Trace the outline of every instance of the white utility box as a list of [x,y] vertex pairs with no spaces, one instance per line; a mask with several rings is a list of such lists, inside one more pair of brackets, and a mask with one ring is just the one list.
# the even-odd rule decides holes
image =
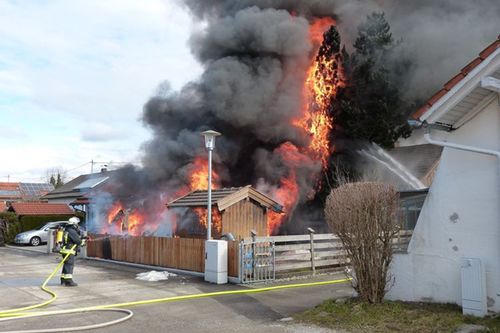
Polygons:
[[464,315],[472,315],[482,317],[487,314],[487,305],[486,282],[485,270],[480,259],[478,258],[461,258],[462,295],[462,306]]
[[219,240],[207,240],[205,243],[205,275],[204,277],[205,281],[218,284],[224,284],[228,282],[227,255],[228,252],[227,247],[227,241]]

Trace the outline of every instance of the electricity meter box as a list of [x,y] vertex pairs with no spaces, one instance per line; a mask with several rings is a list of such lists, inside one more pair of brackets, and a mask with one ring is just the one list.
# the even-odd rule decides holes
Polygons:
[[205,281],[218,284],[224,284],[228,282],[227,255],[228,252],[227,247],[227,241],[221,240],[207,240],[205,243]]

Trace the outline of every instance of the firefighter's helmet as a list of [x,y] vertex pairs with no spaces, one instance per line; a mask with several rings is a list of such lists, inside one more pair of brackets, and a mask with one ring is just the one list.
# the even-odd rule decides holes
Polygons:
[[79,218],[74,216],[74,217],[69,218],[68,223],[68,224],[72,225],[76,225],[75,226],[79,224],[80,223],[80,219]]

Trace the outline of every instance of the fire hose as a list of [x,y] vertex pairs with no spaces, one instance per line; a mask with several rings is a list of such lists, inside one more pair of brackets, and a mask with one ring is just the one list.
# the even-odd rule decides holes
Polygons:
[[[63,258],[59,264],[40,286],[41,290],[51,295],[51,299],[34,305],[6,310],[0,311],[0,322],[19,320],[28,318],[77,313],[100,311],[122,312],[127,314],[125,317],[102,323],[92,325],[47,329],[42,329],[15,331],[1,331],[0,333],[38,333],[78,331],[101,328],[117,324],[130,319],[133,315],[133,311],[123,308],[125,307],[178,301],[229,295],[248,294],[279,290],[341,283],[350,281],[350,278],[324,281],[283,285],[269,287],[223,291],[204,293],[143,300],[122,303],[76,308],[75,309],[29,312],[28,311],[45,306],[53,302],[57,299],[57,294],[46,287],[49,281],[61,267],[70,255],[68,252]],[[70,249],[74,250],[75,246]]]

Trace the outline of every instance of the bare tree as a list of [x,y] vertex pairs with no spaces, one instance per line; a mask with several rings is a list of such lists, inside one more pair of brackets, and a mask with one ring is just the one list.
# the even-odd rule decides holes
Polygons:
[[398,217],[399,197],[398,192],[390,185],[373,182],[345,183],[333,190],[327,198],[325,209],[325,216],[328,223],[341,240],[349,258],[353,269],[353,287],[359,293],[360,298],[370,303],[377,303],[381,302],[390,285],[391,280],[388,271],[393,255],[392,241],[400,229]]
[[45,174],[46,181],[54,186],[54,188],[58,188],[64,185],[66,177],[65,172],[62,168],[54,168],[46,170],[46,176]]

